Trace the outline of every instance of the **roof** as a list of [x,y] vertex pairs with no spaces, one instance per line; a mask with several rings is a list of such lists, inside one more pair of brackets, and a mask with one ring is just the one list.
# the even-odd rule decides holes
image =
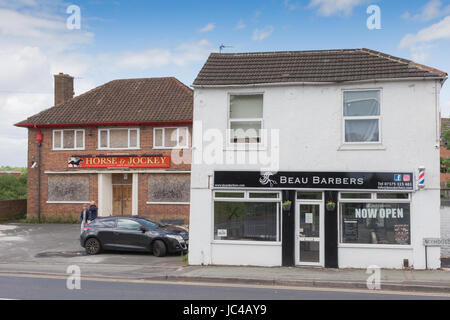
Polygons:
[[368,49],[361,49],[326,50],[304,51],[266,52],[254,53],[212,53],[204,65],[194,82],[192,86],[216,86],[284,83],[314,83],[396,79],[419,78],[433,78],[446,79],[447,75],[445,72],[404,59]]
[[91,126],[114,125],[143,124],[170,123],[191,123],[193,116],[193,91],[174,77],[165,78],[147,78],[114,80],[93,89],[63,103],[45,110],[23,121],[16,124],[16,126],[29,127],[35,126],[40,127],[71,126]]

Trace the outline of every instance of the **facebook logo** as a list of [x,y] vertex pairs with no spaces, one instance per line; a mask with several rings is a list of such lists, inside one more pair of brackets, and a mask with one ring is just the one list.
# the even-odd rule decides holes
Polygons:
[[402,181],[402,175],[401,174],[397,174],[395,175],[394,176],[394,180],[397,181]]

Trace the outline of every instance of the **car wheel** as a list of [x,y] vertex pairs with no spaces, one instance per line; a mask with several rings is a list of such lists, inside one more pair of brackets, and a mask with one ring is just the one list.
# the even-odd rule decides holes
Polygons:
[[156,240],[153,244],[152,248],[153,254],[153,255],[158,257],[162,257],[166,255],[166,247],[163,241],[159,240]]
[[85,243],[85,249],[87,254],[92,255],[98,254],[101,250],[101,245],[99,241],[95,238],[89,238]]

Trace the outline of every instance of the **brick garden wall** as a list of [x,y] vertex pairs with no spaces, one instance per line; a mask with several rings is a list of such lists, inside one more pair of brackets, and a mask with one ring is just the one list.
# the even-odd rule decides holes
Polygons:
[[21,200],[4,200],[0,201],[0,219],[4,219],[16,217],[22,214],[25,214],[27,209],[27,201],[28,200],[25,199]]

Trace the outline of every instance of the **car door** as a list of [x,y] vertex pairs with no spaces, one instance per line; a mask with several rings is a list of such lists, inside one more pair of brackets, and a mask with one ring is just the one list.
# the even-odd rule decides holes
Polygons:
[[150,240],[142,230],[142,225],[134,219],[121,218],[117,218],[117,225],[114,231],[115,242],[115,246],[117,249],[128,250],[139,250],[137,251],[149,250]]
[[110,249],[114,248],[115,237],[114,233],[116,225],[116,218],[107,218],[105,219],[96,219],[95,222],[95,226],[97,229],[97,236],[101,243],[103,248],[106,249]]

